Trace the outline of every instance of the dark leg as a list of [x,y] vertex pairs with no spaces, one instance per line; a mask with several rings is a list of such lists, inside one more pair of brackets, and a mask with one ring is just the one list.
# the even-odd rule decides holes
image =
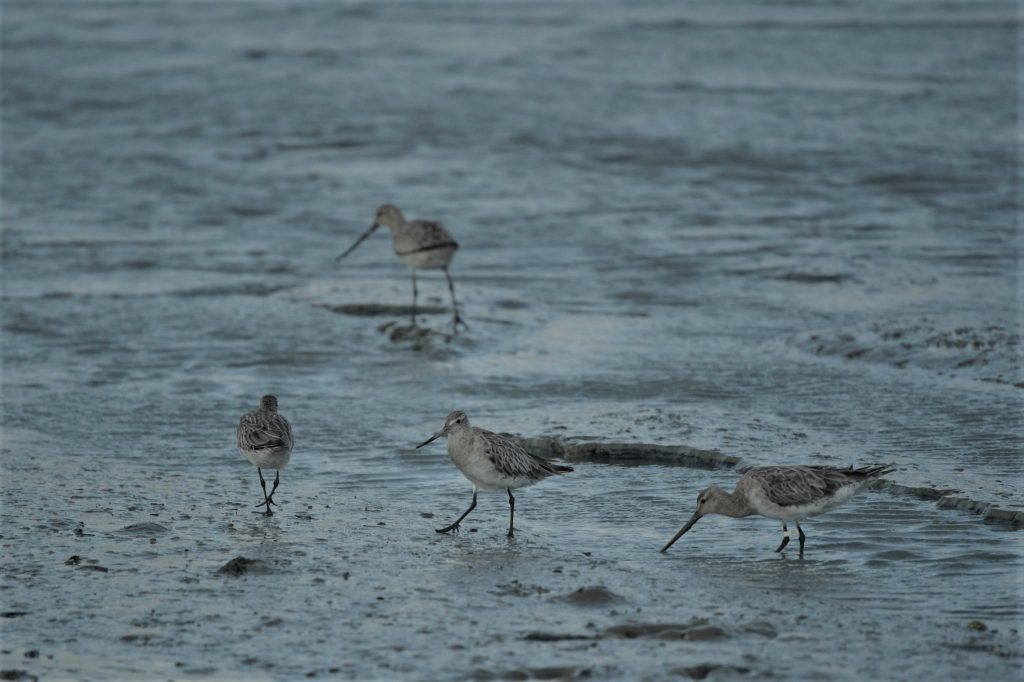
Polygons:
[[267,496],[267,500],[271,505],[278,506],[273,500],[273,495],[277,488],[279,484],[279,469],[276,473],[275,479],[273,483],[272,489],[268,497]]
[[800,555],[803,555],[805,542],[806,537],[798,522],[797,527],[799,534]]
[[514,517],[515,499],[511,493],[511,489],[507,489],[508,496],[509,500],[510,510],[510,522],[508,531],[507,536],[510,538],[514,536]]
[[258,507],[262,506],[266,506],[266,510],[265,515],[270,517],[273,513],[270,508],[270,502],[269,498],[267,494],[265,481],[262,475],[261,469],[257,467],[258,473],[265,500],[265,502],[260,504],[256,505]]
[[783,526],[783,539],[780,545],[775,551],[780,553],[786,546],[790,540],[789,532],[786,524],[784,521]]
[[446,533],[458,530],[461,522],[475,507],[477,502],[477,492],[475,489],[474,492],[472,502],[468,509],[453,523],[450,525],[440,529],[436,529],[436,532],[441,533]]
[[447,281],[451,296],[453,311],[453,332],[457,332],[458,326],[460,323],[468,330],[468,326],[460,316],[458,312],[453,281],[447,268],[443,268]]
[[412,316],[412,324],[415,328],[416,322],[416,317],[417,295],[418,294],[417,287],[416,277],[415,273],[415,269],[411,269],[412,289],[413,293]]

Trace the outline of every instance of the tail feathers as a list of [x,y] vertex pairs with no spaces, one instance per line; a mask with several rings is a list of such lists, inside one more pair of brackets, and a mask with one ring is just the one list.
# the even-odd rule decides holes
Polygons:
[[546,472],[544,475],[569,473],[574,471],[573,467],[561,465],[555,463],[537,456],[531,454],[529,455],[533,460],[533,461],[539,464],[542,470]]
[[884,475],[895,471],[895,467],[894,463],[867,466],[854,469],[852,464],[849,469],[844,471],[845,474],[867,478],[872,478]]

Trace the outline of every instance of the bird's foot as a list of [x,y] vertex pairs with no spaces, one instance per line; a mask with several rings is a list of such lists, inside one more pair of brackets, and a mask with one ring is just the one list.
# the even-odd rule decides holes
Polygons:
[[507,537],[510,538],[514,538],[514,533],[512,529],[509,529],[507,533]]
[[449,533],[457,534],[460,527],[460,523],[455,523],[448,526],[436,530],[437,533]]
[[461,326],[468,331],[469,330],[469,326],[460,315],[456,312],[453,317],[453,333],[457,333],[459,325],[463,325]]

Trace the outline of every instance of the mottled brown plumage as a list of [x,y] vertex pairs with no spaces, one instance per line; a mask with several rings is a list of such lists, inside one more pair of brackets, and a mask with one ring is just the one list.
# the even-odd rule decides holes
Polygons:
[[775,466],[751,468],[744,473],[731,494],[713,485],[699,493],[697,508],[687,523],[660,551],[665,551],[693,526],[702,517],[709,514],[718,514],[734,517],[743,517],[755,514],[783,521],[784,539],[776,551],[780,551],[790,542],[787,522],[795,520],[799,534],[800,550],[802,554],[806,537],[798,524],[803,519],[821,514],[838,506],[858,492],[872,479],[893,471],[890,465],[876,465],[855,469],[851,467],[843,469],[827,466],[810,465],[806,466]]
[[[288,420],[277,412],[278,402],[274,395],[265,395],[261,400],[260,407],[242,416],[236,431],[236,438],[239,451],[257,468],[259,477],[266,501],[256,506],[266,506],[266,515],[273,515],[270,506],[276,504],[273,500],[273,495],[279,483],[279,472],[288,464],[294,441],[292,430]],[[277,473],[270,495],[266,491],[266,484],[261,471],[263,467],[276,469]]]

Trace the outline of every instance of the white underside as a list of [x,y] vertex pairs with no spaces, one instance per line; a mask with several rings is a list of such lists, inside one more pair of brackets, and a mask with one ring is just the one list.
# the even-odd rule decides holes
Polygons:
[[453,434],[449,436],[448,452],[452,461],[466,478],[479,490],[494,491],[523,488],[537,483],[540,479],[531,477],[517,476],[513,477],[502,474],[485,454],[471,446],[472,441],[459,441],[459,435]]
[[506,477],[497,472],[488,459],[481,458],[461,463],[455,461],[456,465],[467,479],[479,490],[490,491],[500,491],[508,489],[518,489],[538,483],[538,479],[527,477]]
[[255,451],[241,451],[248,461],[255,466],[262,468],[281,470],[288,464],[290,458],[290,450],[283,448],[277,448]]
[[409,267],[415,269],[440,269],[448,266],[451,262],[456,249],[454,248],[436,248],[412,253],[400,256],[401,260]]
[[786,522],[798,522],[804,519],[822,514],[842,504],[854,495],[861,489],[862,485],[848,485],[838,490],[835,495],[802,505],[794,505],[780,506],[773,503],[761,494],[753,494],[749,500],[756,513],[762,516]]

